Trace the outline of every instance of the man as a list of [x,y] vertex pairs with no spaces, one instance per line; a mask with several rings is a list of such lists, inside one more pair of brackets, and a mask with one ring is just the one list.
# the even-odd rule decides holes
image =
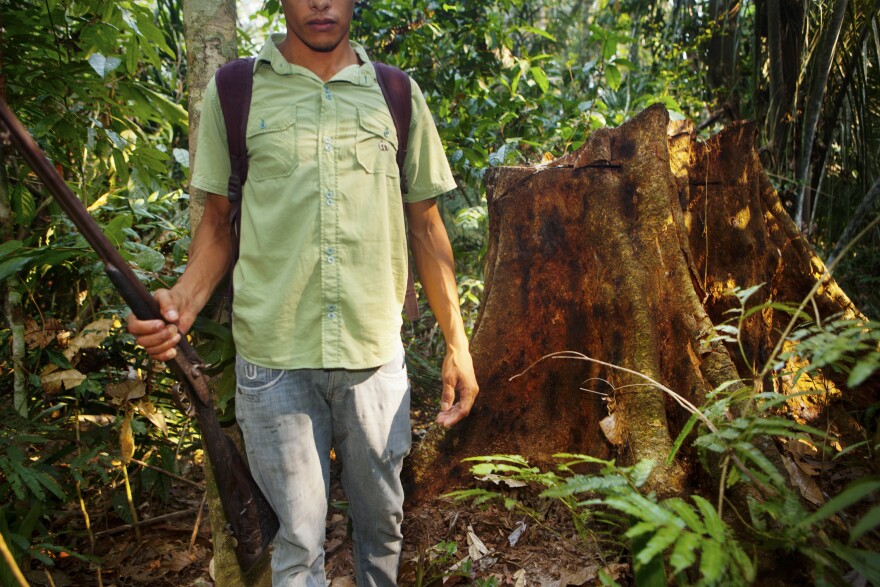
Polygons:
[[[272,556],[273,585],[324,585],[324,528],[329,487],[329,454],[332,447],[344,466],[342,476],[353,526],[357,585],[395,585],[400,552],[403,493],[398,474],[410,446],[409,391],[400,333],[407,255],[394,126],[365,50],[348,40],[354,0],[282,0],[287,32],[269,39],[256,61],[247,136],[249,173],[243,197],[240,257],[234,269],[233,331],[238,351],[236,412],[246,440],[251,470],[282,522]],[[433,122],[419,88],[413,82],[413,110],[406,167],[409,184],[405,214],[416,271],[447,342],[439,423],[450,427],[468,414],[478,390],[459,307],[451,247],[434,199],[455,186]],[[187,269],[172,289],[155,291],[165,322],[129,319],[128,327],[155,360],[169,360],[228,267],[231,256],[226,188],[229,169],[226,135],[214,82],[208,88],[202,113],[197,160],[192,184],[208,193],[204,216],[193,238]]]

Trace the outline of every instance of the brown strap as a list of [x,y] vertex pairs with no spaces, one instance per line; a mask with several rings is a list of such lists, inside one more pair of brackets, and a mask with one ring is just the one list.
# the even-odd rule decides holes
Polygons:
[[226,63],[216,71],[215,80],[226,129],[231,171],[228,183],[228,199],[231,204],[229,218],[231,231],[232,253],[228,291],[228,296],[231,301],[233,291],[231,275],[239,256],[241,223],[242,191],[248,175],[248,162],[246,140],[246,131],[252,95],[254,58],[239,59]]
[[[412,114],[412,91],[409,76],[398,68],[374,61],[377,80],[389,109],[394,122],[398,138],[397,163],[399,170],[402,200],[405,209],[405,196],[409,187],[404,165],[408,147],[409,131]],[[404,304],[404,310],[408,318],[413,321],[419,318],[420,314],[415,288],[412,263],[408,263],[407,289]]]

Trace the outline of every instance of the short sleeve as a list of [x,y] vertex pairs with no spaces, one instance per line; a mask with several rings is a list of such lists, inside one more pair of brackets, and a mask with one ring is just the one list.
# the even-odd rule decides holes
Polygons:
[[454,189],[456,185],[438,133],[434,122],[423,95],[416,82],[411,79],[412,91],[412,115],[405,167],[409,188],[406,201],[412,203],[435,197]]
[[193,175],[191,181],[192,186],[210,193],[226,196],[228,192],[228,181],[230,173],[230,165],[226,129],[214,78],[212,78],[207,85],[203,101],[198,133]]

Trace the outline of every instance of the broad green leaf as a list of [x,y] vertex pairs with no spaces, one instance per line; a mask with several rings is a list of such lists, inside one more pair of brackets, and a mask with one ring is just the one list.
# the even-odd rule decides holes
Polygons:
[[133,16],[128,10],[122,9],[121,11],[123,20],[135,33],[139,35],[140,33],[136,20]]
[[10,254],[15,251],[19,250],[23,245],[22,241],[16,240],[10,240],[0,244],[0,258],[4,257]]
[[149,247],[139,248],[139,252],[134,256],[134,261],[137,266],[145,271],[152,272],[159,272],[164,266],[166,261],[164,255],[158,251]]
[[657,525],[651,522],[644,521],[636,524],[627,530],[624,535],[628,538],[632,539],[647,533],[654,533],[658,529]]
[[611,60],[617,53],[617,48],[618,44],[616,39],[615,39],[614,35],[609,35],[608,40],[604,43],[603,48],[603,58],[607,61]]
[[640,487],[645,484],[654,468],[654,461],[649,459],[645,459],[636,464],[632,469],[631,476],[633,483],[636,487]]
[[609,63],[605,67],[605,78],[608,85],[611,89],[616,91],[620,87],[622,80],[622,76],[618,68],[614,65]]
[[185,149],[174,148],[172,152],[175,160],[184,168],[189,168],[190,162],[189,151]]
[[727,548],[732,558],[739,567],[742,576],[747,584],[751,584],[755,580],[756,570],[753,560],[740,548],[738,544],[727,542]]
[[636,554],[644,551],[648,539],[647,536],[639,536],[631,540],[631,548],[634,554],[634,571],[636,583],[640,587],[666,587],[665,569],[662,556],[656,556],[652,558],[645,563],[641,563]]
[[0,263],[0,283],[6,280],[10,277],[25,269],[29,265],[32,260],[30,256],[22,256],[18,257],[14,257]]
[[542,68],[538,66],[532,66],[530,69],[530,73],[535,82],[536,82],[543,93],[547,92],[550,84],[546,74]]
[[128,146],[128,142],[117,133],[109,129],[105,129],[105,133],[109,139],[113,142],[114,146],[118,149],[124,149]]
[[130,228],[132,225],[133,220],[131,214],[118,214],[110,222],[103,227],[103,232],[112,242],[118,246],[127,241],[125,229]]

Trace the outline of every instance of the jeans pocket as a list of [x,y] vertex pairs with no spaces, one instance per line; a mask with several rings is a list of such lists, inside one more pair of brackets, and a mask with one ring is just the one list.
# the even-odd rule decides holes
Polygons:
[[284,370],[264,367],[254,364],[239,356],[236,356],[236,385],[238,394],[244,399],[252,402],[259,401],[261,394],[275,385],[281,380],[284,374]]
[[405,379],[407,375],[405,356],[405,352],[402,344],[391,360],[378,368],[376,372],[380,377],[391,379]]

